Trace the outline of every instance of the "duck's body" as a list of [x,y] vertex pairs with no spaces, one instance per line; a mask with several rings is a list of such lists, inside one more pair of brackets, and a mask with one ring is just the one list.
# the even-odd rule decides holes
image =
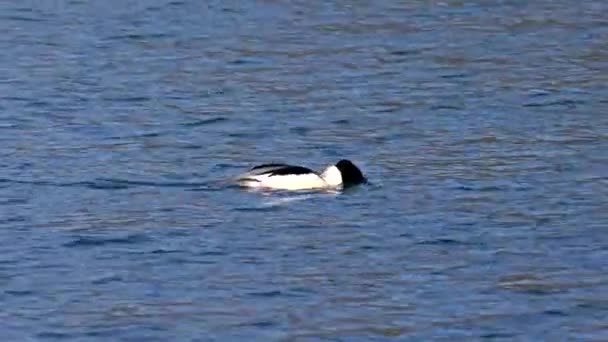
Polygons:
[[257,166],[237,178],[237,183],[242,186],[250,188],[257,188],[281,190],[302,190],[325,189],[334,189],[362,183],[366,181],[360,170],[351,162],[347,160],[342,160],[335,165],[332,165],[326,168],[322,173],[318,173],[310,169],[305,167],[286,164],[265,164]]

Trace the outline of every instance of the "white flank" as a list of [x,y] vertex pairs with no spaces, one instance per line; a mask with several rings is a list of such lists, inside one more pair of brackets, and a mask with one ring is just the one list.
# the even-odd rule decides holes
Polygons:
[[323,179],[316,174],[309,174],[285,175],[271,175],[265,174],[245,177],[240,179],[239,182],[242,186],[256,188],[265,188],[281,190],[302,190],[311,189],[328,188],[329,186]]

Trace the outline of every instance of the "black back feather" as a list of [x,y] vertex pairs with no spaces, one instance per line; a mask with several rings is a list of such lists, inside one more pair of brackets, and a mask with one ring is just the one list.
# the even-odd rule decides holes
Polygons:
[[315,173],[314,171],[308,168],[300,166],[296,166],[287,164],[275,163],[270,163],[268,164],[264,164],[253,167],[249,172],[253,171],[255,175],[256,174],[268,174],[269,176],[282,175],[299,175],[304,174]]
[[286,165],[285,167],[279,168],[274,170],[270,172],[270,176],[279,175],[297,175],[315,173],[314,171],[310,169],[305,167],[297,166]]
[[256,166],[255,166],[249,170],[255,170],[265,168],[275,168],[288,167],[291,165],[279,163],[270,163],[268,164],[264,164]]

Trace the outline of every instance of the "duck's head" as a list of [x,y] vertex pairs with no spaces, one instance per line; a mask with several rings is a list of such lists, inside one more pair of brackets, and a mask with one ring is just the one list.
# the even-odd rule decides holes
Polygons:
[[366,183],[367,179],[363,175],[359,168],[350,161],[345,159],[344,159],[333,165],[328,167],[321,175],[324,180],[331,186],[341,186],[345,188],[348,187],[359,184]]

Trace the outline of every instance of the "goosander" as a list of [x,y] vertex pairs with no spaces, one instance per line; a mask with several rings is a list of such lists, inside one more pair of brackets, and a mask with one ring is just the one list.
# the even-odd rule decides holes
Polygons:
[[286,164],[265,164],[254,167],[247,172],[237,177],[236,181],[238,185],[249,188],[256,188],[282,190],[298,190],[331,189],[344,188],[363,183],[367,181],[358,167],[354,165],[351,161],[343,159],[334,165],[328,166],[322,173],[318,173],[310,169],[305,167]]

